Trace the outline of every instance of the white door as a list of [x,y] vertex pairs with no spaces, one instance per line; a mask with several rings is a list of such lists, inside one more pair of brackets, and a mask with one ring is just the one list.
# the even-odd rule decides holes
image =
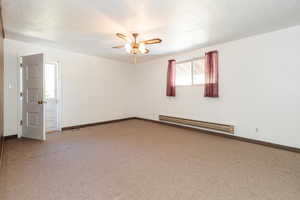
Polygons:
[[22,59],[23,74],[22,77],[23,84],[22,92],[23,90],[22,111],[22,122],[23,120],[22,129],[22,137],[41,140],[46,140],[45,128],[44,124],[45,118],[44,111],[45,109],[43,97],[44,77],[43,78],[44,72],[44,59],[43,54],[36,54],[38,55],[23,56]]
[[51,132],[60,130],[59,129],[58,121],[59,123],[58,116],[58,81],[57,77],[58,73],[58,67],[57,63],[49,63],[45,64],[45,98],[47,102],[46,107],[46,132]]

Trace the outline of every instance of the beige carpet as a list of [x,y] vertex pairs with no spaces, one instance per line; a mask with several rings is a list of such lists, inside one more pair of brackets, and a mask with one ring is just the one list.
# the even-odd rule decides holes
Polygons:
[[137,120],[127,121],[86,128],[75,131],[67,131],[60,134],[50,134],[46,142],[13,139],[6,142],[5,165],[1,172],[0,200],[203,200],[300,200],[300,154],[285,151],[200,133],[196,131],[188,130]]

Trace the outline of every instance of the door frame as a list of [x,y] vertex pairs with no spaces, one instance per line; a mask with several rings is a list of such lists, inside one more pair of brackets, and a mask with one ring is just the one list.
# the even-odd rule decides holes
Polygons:
[[[20,138],[22,137],[22,126],[20,122],[21,122],[22,118],[22,101],[20,97],[21,91],[21,79],[22,73],[21,66],[22,58],[23,56],[34,55],[32,54],[25,54],[23,55],[17,55],[17,65],[18,65],[17,69],[17,73],[18,77],[17,80],[17,96],[18,100],[17,107],[17,112],[18,110],[17,117],[18,120],[17,125],[17,137]],[[58,114],[58,131],[61,132],[62,130],[61,120],[62,118],[62,86],[61,81],[62,83],[61,69],[61,65],[59,61],[55,61],[55,58],[51,61],[49,61],[44,53],[45,62],[44,60],[45,65],[47,63],[55,63],[57,66],[57,96],[58,104],[57,102]],[[45,71],[44,69],[43,79],[45,80]],[[45,86],[46,85],[42,86],[45,87]],[[45,94],[42,95],[45,96]],[[34,53],[37,54],[39,53]]]

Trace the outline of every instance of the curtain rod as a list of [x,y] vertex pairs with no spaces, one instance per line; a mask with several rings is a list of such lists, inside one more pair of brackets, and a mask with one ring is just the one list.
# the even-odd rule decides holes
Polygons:
[[178,61],[179,62],[176,61],[177,64],[179,64],[192,61],[202,59],[206,58],[204,57],[206,56],[202,56],[200,57],[195,57],[191,59]]

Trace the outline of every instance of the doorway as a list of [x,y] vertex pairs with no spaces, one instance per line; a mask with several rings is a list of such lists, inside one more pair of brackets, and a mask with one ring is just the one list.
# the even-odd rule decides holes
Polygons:
[[51,133],[61,131],[60,122],[60,90],[59,67],[58,62],[50,62],[45,64],[45,76],[44,80],[45,84],[45,94],[46,108],[45,117],[46,115],[45,125],[46,133]]

